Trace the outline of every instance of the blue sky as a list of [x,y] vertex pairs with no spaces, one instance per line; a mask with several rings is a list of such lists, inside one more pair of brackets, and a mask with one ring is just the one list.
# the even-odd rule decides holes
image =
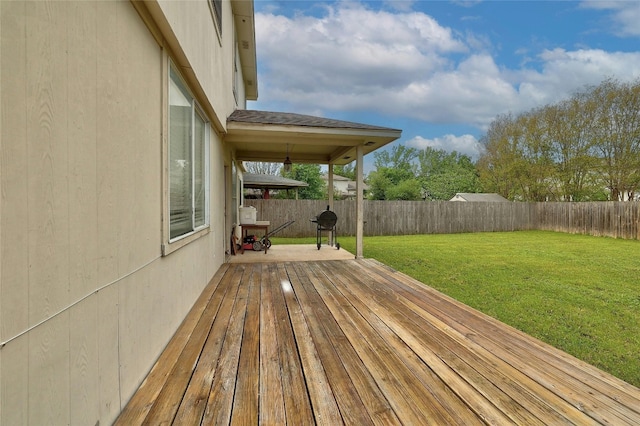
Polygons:
[[[640,1],[381,1],[339,1],[335,2],[255,0],[259,100],[248,104],[250,109],[301,113],[402,129],[402,138],[394,143],[420,148],[431,147],[464,153],[476,159],[479,153],[478,141],[496,115],[508,113],[515,114],[564,99],[589,85],[597,85],[606,77],[628,82],[640,78]],[[365,159],[365,172],[370,171],[373,157]]]

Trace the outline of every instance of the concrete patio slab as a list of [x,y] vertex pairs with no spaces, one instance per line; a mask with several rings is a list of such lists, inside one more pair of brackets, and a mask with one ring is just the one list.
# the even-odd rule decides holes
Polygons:
[[301,244],[303,245],[293,244],[291,245],[285,244],[279,245],[272,245],[266,254],[262,251],[259,252],[245,249],[244,254],[239,253],[236,255],[228,256],[228,263],[262,263],[275,262],[298,261],[346,260],[355,258],[355,255],[341,248],[339,250],[334,247],[324,245],[318,250],[316,244]]

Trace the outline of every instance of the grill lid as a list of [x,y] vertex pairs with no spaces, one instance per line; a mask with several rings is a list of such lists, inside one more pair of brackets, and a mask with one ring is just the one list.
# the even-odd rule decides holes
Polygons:
[[315,222],[317,222],[319,227],[326,228],[332,228],[336,225],[337,217],[335,213],[329,210],[325,210],[317,216]]

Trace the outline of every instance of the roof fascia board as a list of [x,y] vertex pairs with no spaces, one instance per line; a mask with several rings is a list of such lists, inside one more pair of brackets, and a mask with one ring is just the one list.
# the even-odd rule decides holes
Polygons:
[[255,37],[254,4],[254,0],[232,0],[231,4],[238,40],[238,47],[245,90],[245,96],[247,100],[258,100],[257,60],[257,53]]
[[[238,150],[236,153],[236,158],[243,161],[272,162],[281,163],[284,158],[281,152],[264,152],[246,151]],[[331,161],[331,158],[325,154],[298,153],[295,157],[295,163],[327,164]]]
[[226,123],[229,133],[236,131],[247,133],[293,133],[303,135],[307,134],[312,135],[316,134],[321,135],[330,135],[351,136],[359,138],[376,137],[380,137],[399,138],[401,135],[401,131],[392,129],[367,129],[345,128],[323,127],[303,126],[258,124],[254,123],[242,123],[233,121]]
[[253,134],[251,135],[233,135],[227,138],[227,142],[234,144],[243,144],[248,143],[259,146],[270,145],[274,146],[279,145],[284,149],[286,144],[292,145],[309,146],[317,145],[328,146],[355,146],[371,139],[377,142],[380,138],[345,137],[325,135],[319,135],[283,134]]
[[[319,164],[328,164],[343,165],[348,164],[355,160],[356,150],[355,146],[347,149],[340,149],[328,154],[297,153],[293,159],[294,163]],[[266,162],[272,162],[279,163],[283,161],[283,154],[279,152],[266,152],[246,151],[238,150],[236,153],[236,158],[243,161]],[[364,151],[364,155],[374,151],[374,149]]]

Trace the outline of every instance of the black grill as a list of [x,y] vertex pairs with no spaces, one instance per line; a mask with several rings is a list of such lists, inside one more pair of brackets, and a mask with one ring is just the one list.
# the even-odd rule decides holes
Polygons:
[[317,224],[317,245],[318,251],[321,247],[322,232],[327,230],[330,234],[330,238],[329,240],[332,247],[335,243],[336,248],[340,249],[339,243],[337,242],[336,231],[337,216],[334,212],[329,210],[329,206],[327,206],[327,209],[323,211],[313,219],[311,221]]

